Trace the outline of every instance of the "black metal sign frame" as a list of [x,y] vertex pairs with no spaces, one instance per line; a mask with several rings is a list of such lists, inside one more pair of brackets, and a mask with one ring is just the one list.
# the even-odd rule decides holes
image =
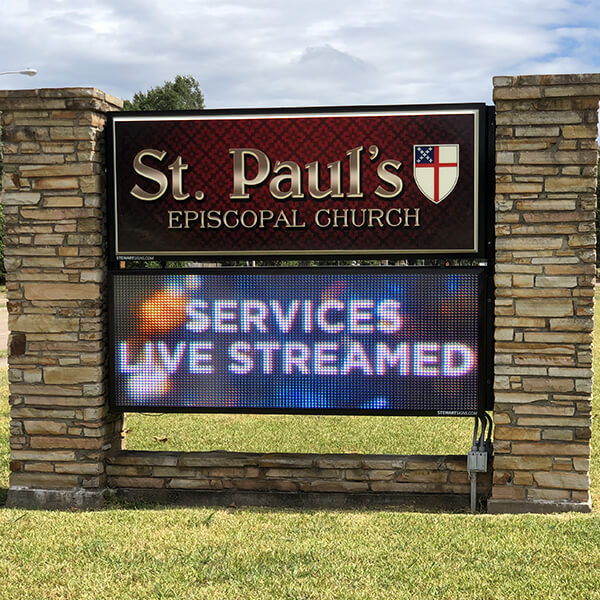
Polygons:
[[[153,113],[149,112],[109,113],[106,129],[109,253],[110,265],[125,260],[222,260],[238,258],[398,258],[491,258],[492,235],[490,225],[493,177],[493,108],[480,104],[439,104],[439,105],[327,107],[243,110],[206,110],[198,112]],[[415,223],[415,208],[410,203],[402,207],[392,204],[388,212],[376,207],[372,213],[347,212],[369,210],[325,208],[336,205],[331,198],[318,201],[324,206],[307,220],[295,209],[276,211],[272,205],[261,211],[254,207],[250,192],[257,187],[250,184],[240,189],[249,199],[232,201],[231,210],[211,209],[210,201],[199,188],[181,189],[184,174],[192,176],[196,165],[184,163],[185,154],[176,142],[167,140],[153,153],[139,156],[143,147],[130,149],[130,155],[138,158],[135,185],[123,182],[135,169],[132,163],[123,164],[119,144],[119,128],[132,125],[151,128],[173,123],[178,127],[188,123],[200,124],[241,123],[246,127],[248,123],[294,123],[304,119],[319,119],[341,130],[354,119],[403,118],[470,114],[474,115],[473,160],[473,198],[466,203],[471,204],[473,245],[459,249],[452,245],[442,248],[403,247],[403,236]],[[345,160],[349,163],[360,154],[364,177],[372,156],[372,172],[378,171],[380,195],[392,194],[392,187],[405,188],[398,197],[409,187],[413,192],[422,185],[412,179],[414,173],[429,172],[427,161],[439,161],[434,152],[451,152],[448,134],[440,137],[428,130],[421,132],[415,124],[409,140],[410,152],[401,162],[396,156],[383,157],[378,155],[380,148],[374,144],[348,150]],[[118,224],[125,218],[124,205],[132,200],[131,190],[137,189],[138,195],[150,194],[168,174],[172,181],[160,201],[171,207],[160,216],[163,221],[162,229],[143,228],[141,222],[153,209],[157,202],[136,200],[139,211],[129,212],[126,221],[133,224],[125,237],[128,247],[121,247]],[[193,226],[204,228],[192,246],[157,250],[154,244],[169,227],[171,239],[188,235]],[[301,228],[314,222],[316,217],[322,241],[313,246],[307,241],[305,247],[287,245],[286,239],[297,235],[300,240],[309,240],[308,229]],[[238,228],[240,239],[259,234],[262,225],[264,236],[253,246],[241,247],[228,236],[227,228]],[[369,224],[387,230],[385,243],[379,245],[367,240]],[[223,231],[219,248],[211,245],[211,212]],[[227,164],[229,171],[236,160],[231,148],[218,154]],[[273,235],[280,235],[286,226],[289,235],[274,243],[263,241]],[[346,162],[336,168],[335,161],[328,166],[333,174],[337,168],[348,178]],[[236,184],[230,182],[228,189],[222,189],[221,195],[234,195]],[[349,237],[354,217],[363,228]],[[441,229],[454,227],[442,217],[435,225]],[[467,202],[461,194],[459,199],[446,198],[446,206],[453,202]],[[250,152],[238,159],[257,163]],[[354,187],[359,191],[357,182],[345,181],[339,185]],[[293,199],[288,198],[277,206],[292,205]],[[144,168],[154,168],[154,172],[143,177]],[[286,156],[275,154],[271,158],[272,163]],[[425,192],[419,192],[421,200],[429,207],[430,202],[423,200]],[[340,227],[349,222],[351,226],[343,231]],[[159,174],[158,163],[165,173]],[[191,138],[189,143],[201,144]],[[190,208],[187,215],[183,205]],[[164,150],[170,145],[173,151]],[[287,142],[293,148],[293,140]],[[164,151],[164,159],[158,160]]]

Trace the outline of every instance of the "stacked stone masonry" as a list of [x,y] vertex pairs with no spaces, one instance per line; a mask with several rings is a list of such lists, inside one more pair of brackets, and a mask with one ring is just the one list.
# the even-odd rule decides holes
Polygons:
[[[258,492],[270,491],[299,493],[324,492],[359,494],[370,493],[431,494],[451,494],[468,496],[470,489],[465,456],[435,456],[417,455],[413,456],[345,454],[339,455],[305,454],[276,454],[213,452],[190,453],[127,451],[107,457],[108,486],[115,489],[221,490],[238,490]],[[490,477],[485,473],[478,481],[478,494],[486,497],[490,489]]]
[[105,254],[103,129],[106,111],[121,109],[122,102],[95,89],[0,91],[3,135],[3,206],[5,218],[5,256],[10,336],[8,357],[11,407],[10,442],[11,449],[9,502],[20,490],[67,489],[88,492],[89,498],[106,487],[104,454],[120,449],[121,417],[108,414],[105,365],[106,312],[104,290],[106,271]]
[[[106,111],[121,109],[121,102],[95,89],[63,89],[0,92],[4,147],[3,203],[6,221],[6,263],[10,336],[9,349],[11,475],[8,503],[12,505],[57,507],[102,505],[105,489],[121,492],[194,491],[281,492],[299,495],[333,494],[341,497],[366,493],[398,505],[405,494],[468,497],[469,483],[464,457],[356,456],[133,452],[124,450],[122,415],[109,413],[106,364],[106,306],[103,287],[107,272],[105,215],[103,133]],[[489,494],[490,478],[479,477],[479,495]]]
[[[339,454],[272,454],[221,452],[139,452],[129,451],[109,456],[107,470],[109,487],[116,488],[221,489],[234,489],[261,491],[312,492],[344,492],[348,493],[383,492],[469,494],[470,486],[465,456],[414,456]],[[489,489],[489,478],[481,477],[479,490],[482,494]]]
[[495,355],[494,468],[492,498],[488,508],[493,512],[520,510],[590,510],[589,484],[592,374],[592,341],[595,275],[595,217],[598,150],[597,141],[598,103],[600,96],[600,74],[494,77],[494,97],[496,108],[496,180]]
[[[273,455],[222,453],[142,453],[123,450],[122,416],[109,412],[106,364],[106,246],[103,138],[106,111],[121,109],[121,102],[95,89],[0,91],[4,147],[3,199],[6,227],[5,245],[10,336],[9,351],[11,471],[9,505],[100,506],[105,490],[160,492],[259,492],[302,494],[391,494],[468,495],[469,485],[464,457]],[[600,75],[495,77],[497,165],[495,206],[496,248],[494,466],[492,494],[488,507],[493,512],[528,510],[590,510],[589,483],[592,365],[592,327],[595,272],[595,193],[597,158],[597,112],[600,93]],[[480,493],[489,489],[489,481],[481,477]]]

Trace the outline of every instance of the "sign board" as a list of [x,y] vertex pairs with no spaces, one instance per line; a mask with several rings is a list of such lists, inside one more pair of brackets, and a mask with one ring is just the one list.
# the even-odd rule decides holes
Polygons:
[[485,407],[489,348],[484,307],[485,269],[369,268],[322,269],[235,269],[178,271],[120,271],[110,273],[110,359],[113,410],[141,411],[354,414],[474,415]]
[[111,113],[108,128],[111,258],[115,260],[208,257],[367,255],[483,255],[483,206],[486,144],[485,104],[412,107],[380,107],[243,111],[206,111],[178,113]]

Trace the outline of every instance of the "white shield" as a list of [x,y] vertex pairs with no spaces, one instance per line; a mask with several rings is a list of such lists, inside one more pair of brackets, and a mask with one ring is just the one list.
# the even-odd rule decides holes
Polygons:
[[414,165],[413,169],[415,181],[419,189],[428,199],[437,204],[446,198],[453,190],[458,180],[459,172],[459,144],[442,144],[436,145],[424,144],[414,146]]

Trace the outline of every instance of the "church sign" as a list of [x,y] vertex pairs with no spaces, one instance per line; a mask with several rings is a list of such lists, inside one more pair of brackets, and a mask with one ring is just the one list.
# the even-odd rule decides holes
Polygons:
[[481,104],[414,107],[378,107],[236,111],[217,110],[177,113],[112,113],[108,129],[111,258],[115,260],[253,256],[385,256],[396,255],[481,256],[485,255],[482,199],[485,195],[486,107]]

